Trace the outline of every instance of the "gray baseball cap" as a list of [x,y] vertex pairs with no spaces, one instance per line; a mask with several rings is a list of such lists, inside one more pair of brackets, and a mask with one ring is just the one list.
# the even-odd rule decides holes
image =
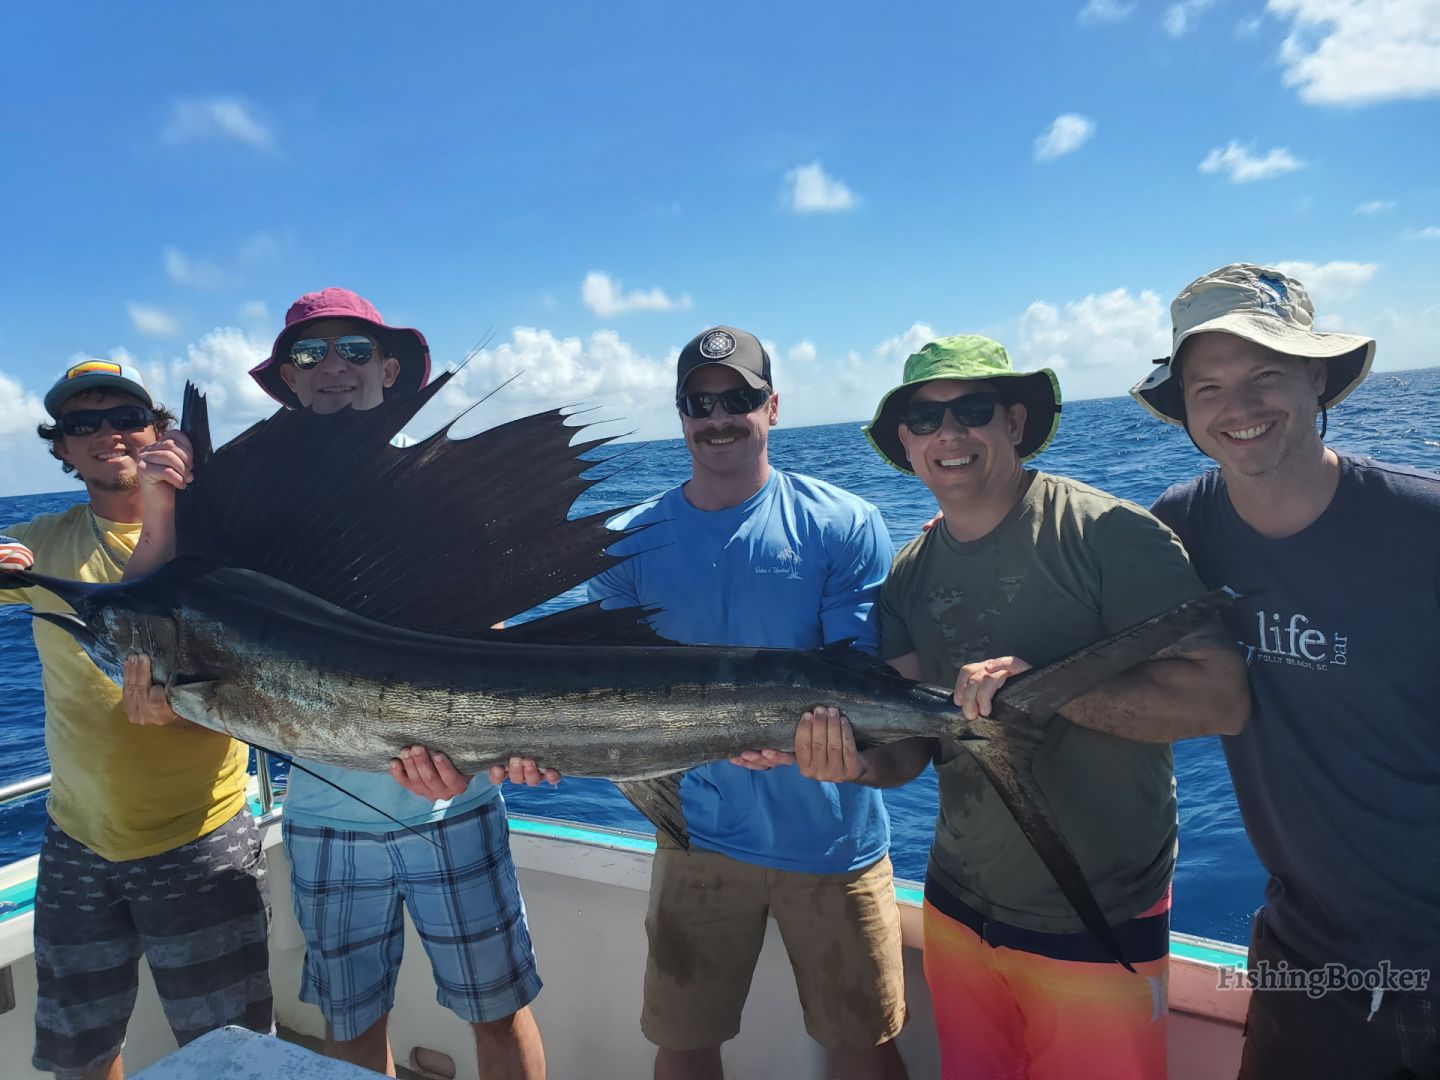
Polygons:
[[142,401],[147,408],[154,408],[154,403],[137,369],[114,361],[95,359],[85,359],[74,364],[67,369],[45,395],[44,407],[52,418],[58,419],[63,404],[76,394],[92,390],[109,390],[130,395]]
[[727,326],[715,326],[699,334],[682,349],[678,357],[676,391],[678,397],[688,377],[698,368],[710,365],[724,366],[738,372],[750,387],[758,389],[762,387],[773,388],[770,357],[756,337],[748,332]]

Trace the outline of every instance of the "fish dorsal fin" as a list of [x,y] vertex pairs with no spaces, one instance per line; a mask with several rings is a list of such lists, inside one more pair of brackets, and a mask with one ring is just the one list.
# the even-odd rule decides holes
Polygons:
[[596,464],[580,457],[608,439],[572,443],[577,431],[559,410],[533,415],[463,439],[450,438],[450,426],[412,446],[397,448],[390,441],[449,381],[449,372],[419,392],[387,400],[372,410],[316,414],[309,410],[282,410],[216,450],[196,470],[196,479],[176,500],[177,555],[191,553],[260,572],[381,623],[456,636],[474,636],[578,585],[618,562],[604,552],[620,535],[604,526],[615,510],[568,519],[571,503],[595,482],[581,475]]

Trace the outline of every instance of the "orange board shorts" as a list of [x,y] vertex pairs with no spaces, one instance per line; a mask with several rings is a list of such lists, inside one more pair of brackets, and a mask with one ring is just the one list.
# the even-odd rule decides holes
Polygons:
[[948,895],[927,887],[924,909],[924,967],[938,1030],[943,1080],[1073,1080],[1078,1077],[1103,1077],[1107,1080],[1165,1080],[1170,893],[1150,909],[1115,928],[1134,973],[1113,962],[1090,934],[1045,934],[991,921]]

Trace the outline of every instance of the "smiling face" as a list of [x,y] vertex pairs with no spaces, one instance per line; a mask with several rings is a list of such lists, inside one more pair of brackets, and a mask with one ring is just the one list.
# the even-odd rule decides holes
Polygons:
[[1186,341],[1179,359],[1188,430],[1201,451],[1218,462],[1225,471],[1244,476],[1259,476],[1324,453],[1315,423],[1326,372],[1323,361],[1288,356],[1226,332],[1206,332]]
[[[91,490],[109,492],[133,491],[138,485],[138,456],[140,451],[158,439],[154,425],[132,432],[117,432],[106,421],[92,434],[75,436],[60,435],[52,441],[52,453],[58,458],[75,469],[76,474]],[[100,410],[126,405],[145,405],[131,394],[108,391],[83,392],[70,397],[60,408],[61,417],[77,411]]]
[[304,326],[297,339],[316,338],[332,339],[349,335],[364,335],[376,346],[371,360],[364,364],[353,364],[340,356],[332,343],[322,361],[311,369],[299,369],[286,357],[279,370],[280,376],[296,395],[302,406],[321,414],[332,413],[348,407],[364,411],[383,403],[385,390],[394,384],[400,370],[399,361],[393,357],[383,357],[373,327],[358,320],[326,319]]
[[[680,414],[683,436],[692,457],[693,470],[697,476],[708,475],[717,478],[728,478],[752,474],[762,469],[767,459],[768,431],[778,420],[778,394],[772,394],[765,404],[749,414],[733,415],[717,404],[709,417],[695,418]],[[696,369],[687,379],[681,391],[686,394],[719,393],[748,385],[738,372],[720,365],[706,365]]]
[[[898,433],[912,469],[943,506],[980,505],[1001,501],[1014,502],[1025,474],[1016,448],[1024,431],[1026,408],[1019,404],[1007,406],[999,404],[988,423],[973,428],[962,424],[947,409],[939,429],[927,435],[914,435],[902,421]],[[999,388],[993,383],[984,381],[938,380],[923,384],[911,397],[911,402],[942,402]]]

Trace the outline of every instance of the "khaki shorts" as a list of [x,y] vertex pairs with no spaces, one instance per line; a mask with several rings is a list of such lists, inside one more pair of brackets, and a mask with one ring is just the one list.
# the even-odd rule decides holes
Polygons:
[[692,849],[688,854],[661,837],[655,857],[646,924],[649,946],[641,1027],[646,1039],[663,1048],[681,1050],[717,1046],[738,1035],[743,1007],[766,931],[767,915],[774,915],[792,965],[809,1035],[828,1050],[856,1049],[881,1044],[897,1036],[905,1023],[901,934],[889,856],[863,869],[837,874],[811,874],[778,870],[742,862],[714,852]]

